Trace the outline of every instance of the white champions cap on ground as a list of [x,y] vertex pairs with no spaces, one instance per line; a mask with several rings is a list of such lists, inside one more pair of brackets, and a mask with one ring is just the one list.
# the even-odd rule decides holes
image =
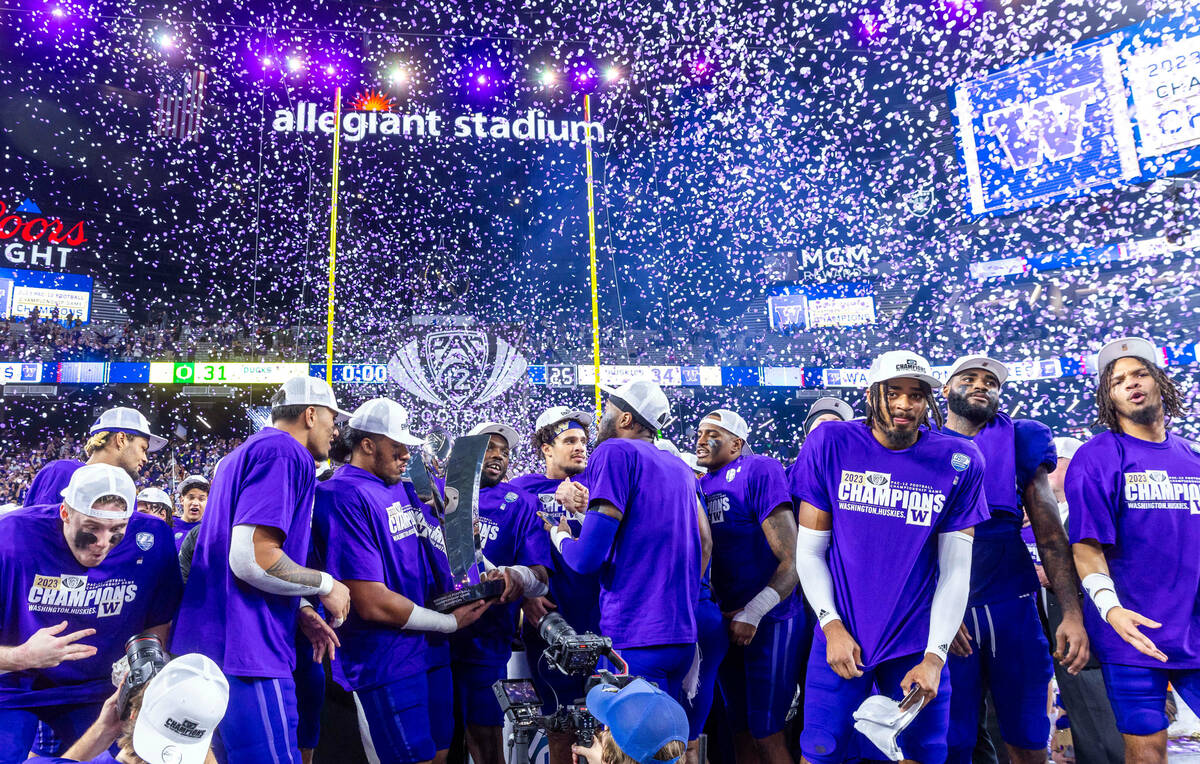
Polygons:
[[699,426],[710,425],[723,429],[747,444],[749,443],[749,427],[745,419],[735,412],[727,409],[718,409],[710,412],[699,422]]
[[422,446],[426,440],[413,434],[409,428],[409,412],[404,406],[390,399],[384,398],[374,398],[365,402],[357,408],[348,423],[348,427],[354,429],[373,434],[380,435],[407,446]]
[[148,450],[155,453],[166,445],[167,440],[151,433],[149,422],[142,414],[134,409],[126,407],[116,407],[104,411],[89,430],[89,435],[104,431],[115,432],[124,432],[139,435],[147,438],[150,443]]
[[324,380],[315,377],[297,376],[287,380],[271,399],[271,407],[300,405],[305,406],[322,406],[333,410],[339,417],[349,418],[352,414],[339,408],[334,392],[329,384]]
[[980,369],[991,373],[998,379],[1000,386],[1005,383],[1009,374],[1007,367],[1001,362],[981,354],[961,356],[953,364],[947,378],[947,382],[960,372],[970,369]]
[[168,508],[172,508],[173,504],[169,496],[163,491],[156,487],[147,487],[137,494],[136,499],[139,502],[153,503],[166,505]]
[[1161,366],[1163,358],[1152,341],[1138,337],[1127,337],[1113,340],[1105,344],[1097,354],[1097,380],[1110,363],[1124,357],[1136,357],[1142,359],[1155,366]]
[[594,420],[594,415],[590,412],[563,406],[555,406],[544,411],[536,420],[534,430],[540,430],[545,427],[564,421],[573,421],[584,427],[590,427]]
[[203,764],[210,748],[213,731],[223,718],[227,709],[229,694],[228,682],[215,663],[204,655],[194,653],[178,657],[166,664],[147,686],[135,724],[133,736],[134,751],[139,757],[152,764]]
[[943,384],[932,372],[932,368],[928,361],[920,355],[906,350],[891,350],[883,353],[874,359],[867,376],[868,386],[898,378],[910,378],[930,384],[934,388],[940,388]]
[[671,415],[669,402],[665,394],[657,384],[646,380],[633,380],[615,389],[603,388],[617,403],[619,408],[632,414],[640,420],[640,424],[656,434],[667,427],[674,421]]
[[1052,440],[1056,450],[1057,458],[1062,459],[1072,459],[1077,451],[1084,443],[1081,439],[1068,436],[1056,437]]
[[178,492],[181,497],[192,487],[201,487],[207,492],[210,488],[211,484],[209,480],[202,475],[194,474],[186,477],[181,481],[177,488]]
[[498,435],[505,439],[509,447],[510,451],[515,450],[519,444],[520,440],[516,430],[504,424],[493,422],[483,422],[471,429],[466,435],[494,434]]
[[[137,492],[133,481],[123,469],[105,464],[88,464],[78,469],[72,474],[68,486],[60,493],[68,507],[83,514],[100,519],[109,520],[128,519],[135,510]],[[99,498],[110,495],[120,496],[126,503],[126,510],[121,512],[92,508]]]

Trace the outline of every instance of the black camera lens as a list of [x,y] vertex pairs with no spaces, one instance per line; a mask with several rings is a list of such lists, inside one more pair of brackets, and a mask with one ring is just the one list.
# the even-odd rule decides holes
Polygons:
[[560,614],[551,612],[546,614],[541,620],[538,627],[538,632],[542,639],[549,645],[554,645],[577,636],[576,632]]

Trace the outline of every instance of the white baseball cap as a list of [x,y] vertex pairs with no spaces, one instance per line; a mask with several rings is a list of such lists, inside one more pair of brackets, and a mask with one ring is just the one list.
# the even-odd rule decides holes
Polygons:
[[414,435],[409,428],[409,413],[405,407],[393,400],[381,397],[368,400],[359,406],[349,420],[348,427],[365,432],[383,436],[407,446],[419,446],[424,444],[425,440]]
[[1083,445],[1083,441],[1077,438],[1068,436],[1056,437],[1053,440],[1058,459],[1072,459],[1079,448]]
[[296,376],[287,380],[272,398],[271,407],[284,406],[321,406],[331,409],[341,418],[349,418],[352,414],[339,408],[333,389],[325,380],[313,377],[303,376]]
[[229,697],[228,681],[214,662],[204,655],[193,653],[172,659],[151,680],[145,691],[140,710],[136,719],[132,740],[135,754],[151,764],[203,764],[210,748],[213,731],[225,715]]
[[1098,353],[1096,361],[1097,369],[1096,375],[1098,379],[1110,363],[1123,357],[1136,357],[1142,359],[1155,366],[1161,365],[1162,357],[1152,341],[1138,337],[1127,337],[1113,340],[1105,344]]
[[737,413],[727,409],[718,409],[708,413],[700,422],[698,426],[702,427],[707,424],[720,428],[739,438],[745,443],[749,444],[749,427],[746,421]]
[[674,421],[671,415],[669,402],[665,394],[657,384],[646,380],[633,380],[615,389],[603,388],[623,411],[633,414],[640,424],[655,433],[664,429]]
[[201,487],[207,492],[210,488],[211,484],[209,480],[202,475],[198,474],[193,474],[184,478],[177,487],[178,492],[181,497],[187,493],[190,488],[197,486]]
[[935,388],[940,388],[943,384],[932,372],[932,368],[928,361],[920,355],[906,350],[892,350],[883,353],[874,359],[868,372],[867,379],[868,386],[898,378],[911,378],[928,384]]
[[947,384],[949,379],[961,372],[970,369],[980,369],[991,373],[996,376],[1000,385],[1004,384],[1009,374],[1007,367],[1001,362],[981,354],[963,356],[957,359],[952,366],[947,378]]
[[586,428],[591,426],[594,420],[594,416],[591,412],[572,408],[565,406],[554,406],[544,411],[537,419],[534,426],[535,431],[560,422],[569,421],[575,422]]
[[520,439],[515,429],[504,424],[493,422],[483,422],[471,429],[466,435],[493,434],[498,435],[504,438],[508,445],[510,450],[514,450],[519,446]]
[[824,413],[834,413],[843,421],[850,421],[854,415],[852,407],[847,403],[839,398],[826,396],[817,399],[810,408],[806,416],[805,424],[806,430],[812,419]]
[[150,443],[148,451],[155,452],[166,446],[167,440],[151,433],[149,422],[142,414],[134,409],[126,407],[116,407],[104,411],[89,430],[89,435],[104,431],[115,432],[124,432],[139,435],[148,439]]
[[137,493],[136,500],[139,502],[145,502],[165,505],[169,508],[174,507],[170,498],[163,490],[156,487],[148,487]]
[[[128,519],[133,513],[136,507],[136,488],[131,478],[123,469],[108,464],[87,464],[75,471],[71,476],[67,487],[60,493],[68,507],[85,515],[106,520],[115,520]],[[94,503],[103,496],[116,495],[125,501],[127,508],[123,511],[116,511],[92,508]]]

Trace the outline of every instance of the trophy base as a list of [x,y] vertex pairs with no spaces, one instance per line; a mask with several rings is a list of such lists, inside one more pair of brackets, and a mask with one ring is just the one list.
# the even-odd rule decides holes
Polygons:
[[503,593],[505,585],[503,579],[487,580],[458,590],[448,592],[433,598],[431,605],[433,609],[441,613],[449,613],[463,605],[480,600],[497,598]]

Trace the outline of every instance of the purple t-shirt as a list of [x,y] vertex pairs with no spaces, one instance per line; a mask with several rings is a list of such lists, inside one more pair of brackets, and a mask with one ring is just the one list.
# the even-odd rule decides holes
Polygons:
[[1080,447],[1071,461],[1064,481],[1069,510],[1069,534],[1072,544],[1091,539],[1101,543],[1122,606],[1163,624],[1159,629],[1141,629],[1168,657],[1166,665],[1137,651],[1118,636],[1114,629],[1100,618],[1096,607],[1084,607],[1085,623],[1100,662],[1157,668],[1200,669],[1200,518],[1200,445],[1169,433],[1164,443],[1155,443],[1110,431],[1097,435]]
[[[552,546],[553,568],[549,582],[551,597],[558,607],[558,611],[571,626],[579,632],[599,630],[600,614],[599,605],[600,585],[598,576],[580,574],[566,565],[557,549]],[[555,498],[555,492],[562,481],[549,478],[542,474],[529,474],[514,479],[511,484],[536,496],[539,501],[539,510],[547,513],[551,518],[563,515],[565,511]],[[578,537],[582,523],[572,517],[567,520],[574,536]]]
[[[429,585],[426,595],[427,600],[446,592],[452,579],[440,521],[432,507],[422,502],[411,482],[403,481],[391,489],[403,500],[420,510],[422,522],[418,525],[418,535],[421,541],[425,562],[425,577]],[[434,668],[449,665],[451,660],[448,635],[428,631],[425,635],[428,647],[426,652],[428,668]]]
[[174,542],[178,552],[191,529],[199,525],[201,521],[191,522],[186,522],[177,517],[171,527],[173,532]]
[[1041,465],[1051,471],[1057,466],[1057,457],[1051,431],[1042,423],[1025,419],[1012,420],[1005,412],[998,412],[991,421],[971,439],[946,428],[944,432],[949,435],[974,441],[984,459],[984,491],[991,516],[976,527],[972,558],[971,590],[969,607],[1013,599],[1039,590],[1040,586],[1025,542],[1021,536],[1021,525],[1024,517],[1023,493]]
[[[768,584],[779,563],[767,540],[762,525],[773,511],[782,506],[792,512],[791,498],[782,464],[768,457],[749,454],[739,457],[719,470],[705,474],[699,479],[705,498],[713,542],[711,582],[715,600],[723,612],[741,609]],[[799,597],[793,594],[785,598],[764,617],[782,620],[795,615],[802,607]]]
[[[539,506],[534,496],[505,481],[494,486],[481,488],[479,496],[479,519],[483,555],[495,566],[515,565],[552,567],[549,538],[536,514]],[[519,602],[506,605],[493,604],[478,621],[466,629],[453,634],[450,639],[452,656],[456,662],[484,665],[505,665],[511,656],[511,643],[515,635]]]
[[126,533],[98,567],[88,568],[77,563],[63,534],[58,504],[20,509],[0,518],[0,645],[22,645],[36,630],[68,621],[63,634],[94,627],[98,633],[82,641],[97,648],[95,657],[65,662],[56,667],[0,674],[0,709],[98,702],[112,694],[111,664],[123,655],[126,640],[146,630],[173,621],[183,591],[179,568],[169,529],[160,519],[135,513],[129,518]]
[[[427,564],[418,531],[424,517],[407,501],[407,496],[394,490],[373,474],[352,465],[344,465],[330,479],[317,486],[313,520],[313,543],[328,572],[336,579],[380,582],[420,606],[424,606],[429,587]],[[427,670],[426,643],[424,634],[361,619],[353,607],[339,634],[342,645],[333,664],[334,677],[349,691],[369,690]]]
[[67,486],[71,477],[75,471],[85,464],[77,460],[64,459],[51,461],[44,465],[34,477],[25,495],[23,506],[28,507],[46,504],[62,504],[62,492]]
[[915,445],[897,452],[880,445],[864,422],[830,422],[812,431],[802,447],[792,475],[791,492],[797,506],[803,501],[832,515],[832,536],[829,558],[836,604],[845,626],[861,647],[863,665],[869,668],[887,660],[924,652],[929,635],[930,611],[938,574],[937,535],[970,528],[989,517],[983,493],[983,460],[973,443],[923,428]]
[[286,536],[282,550],[292,561],[307,561],[315,486],[315,462],[310,452],[288,433],[266,426],[227,456],[214,477],[171,647],[172,654],[198,652],[209,656],[228,676],[289,678],[295,667],[294,639],[299,598],[266,593],[236,578],[229,565],[232,526],[244,524],[279,528]]
[[112,756],[109,751],[105,751],[95,758],[82,762],[72,759],[56,758],[38,757],[27,760],[22,764],[120,764],[118,760]]
[[612,639],[615,647],[624,648],[693,643],[697,638],[695,607],[699,596],[701,560],[698,515],[702,503],[694,473],[678,456],[661,450],[648,441],[611,438],[600,443],[590,457],[581,481],[589,487],[592,505],[601,500],[613,504],[623,515],[611,551],[600,571],[600,632]]

